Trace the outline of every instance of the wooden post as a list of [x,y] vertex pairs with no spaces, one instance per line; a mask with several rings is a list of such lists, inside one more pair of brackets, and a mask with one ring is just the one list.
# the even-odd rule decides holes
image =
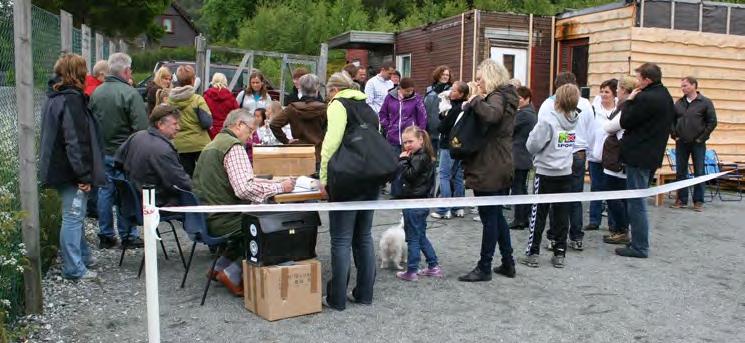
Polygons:
[[553,88],[555,72],[555,45],[556,47],[555,38],[555,28],[556,24],[555,20],[555,16],[552,16],[551,23],[551,35],[550,40],[551,44],[550,55],[550,61],[549,84],[549,94],[553,94],[554,89]]
[[532,59],[533,41],[533,30],[534,20],[532,12],[529,16],[529,35],[528,39],[527,62],[527,70],[526,83],[528,88],[530,88],[531,84]]
[[462,81],[463,79],[463,61],[464,49],[465,19],[465,12],[461,14],[461,31],[460,44],[459,65],[459,77],[458,79]]
[[33,107],[33,69],[31,41],[31,0],[14,0],[13,5],[14,39],[15,73],[19,155],[19,187],[22,211],[26,212],[21,224],[23,241],[27,251],[26,257],[29,264],[24,270],[25,309],[27,314],[43,312],[43,303],[41,281],[41,272],[39,218],[39,206],[36,161],[36,145],[35,122]]
[[325,85],[327,77],[328,50],[328,43],[321,43],[320,52],[318,60],[317,68],[316,73],[320,80],[320,82],[325,89]]
[[473,29],[473,37],[472,60],[472,75],[471,79],[475,81],[476,79],[477,53],[477,48],[478,44],[477,40],[478,24],[478,19],[477,19],[479,10],[475,9],[473,17],[474,22]]
[[284,104],[285,92],[285,84],[284,84],[286,72],[285,71],[288,62],[288,58],[286,54],[283,54],[280,69],[280,79],[279,86],[280,96],[279,94],[280,99],[279,100],[280,104]]
[[72,15],[64,10],[60,10],[60,33],[61,51],[64,53],[69,53],[73,52],[73,47],[72,30],[73,22]]
[[100,33],[95,33],[95,49],[96,47],[95,54],[95,61],[91,63],[94,64],[99,61],[103,59],[103,37]]
[[81,28],[81,53],[84,59],[86,60],[89,73],[92,73],[92,69],[95,62],[92,57],[91,46],[91,31],[89,27],[82,23]]
[[[196,74],[202,79],[202,83],[205,84],[209,82],[209,78],[207,66],[208,63],[206,53],[206,38],[201,34],[195,38],[196,54]],[[202,94],[205,87],[201,87],[196,91],[200,94]]]

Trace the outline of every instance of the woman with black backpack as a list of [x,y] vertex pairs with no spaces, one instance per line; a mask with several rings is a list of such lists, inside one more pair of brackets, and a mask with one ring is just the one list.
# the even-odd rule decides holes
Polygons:
[[[483,146],[476,152],[463,159],[464,173],[467,187],[473,189],[476,197],[485,196],[508,195],[511,186],[513,174],[512,151],[512,139],[514,124],[518,103],[518,96],[514,87],[508,83],[510,76],[505,67],[488,58],[480,64],[477,74],[478,94],[473,94],[466,107],[471,107],[477,118],[486,128]],[[476,268],[466,275],[459,277],[460,282],[490,281],[492,277],[492,259],[498,242],[501,256],[501,265],[493,270],[494,272],[511,278],[515,276],[515,268],[508,224],[503,214],[501,205],[479,207],[479,214],[483,227],[481,250],[481,257]]]

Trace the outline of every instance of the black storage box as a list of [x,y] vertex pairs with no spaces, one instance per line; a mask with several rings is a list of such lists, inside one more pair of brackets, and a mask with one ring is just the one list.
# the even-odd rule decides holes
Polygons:
[[289,261],[297,261],[311,259],[316,257],[315,248],[317,237],[318,228],[321,222],[318,212],[281,212],[277,213],[244,213],[242,221],[243,229],[247,234],[246,259],[249,263],[260,266],[274,265]]

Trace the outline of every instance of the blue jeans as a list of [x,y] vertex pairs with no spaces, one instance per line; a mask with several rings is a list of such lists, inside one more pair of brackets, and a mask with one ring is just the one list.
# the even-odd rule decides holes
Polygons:
[[[589,169],[591,180],[591,191],[593,192],[606,191],[607,178],[610,177],[604,173],[602,163],[598,162],[588,162]],[[590,224],[594,224],[600,226],[602,222],[603,200],[591,201],[590,205],[589,222]],[[608,216],[608,227],[616,227],[611,216]]]
[[428,267],[432,268],[438,265],[438,261],[435,251],[426,235],[426,229],[427,225],[426,220],[429,213],[429,209],[403,209],[404,227],[406,237],[408,257],[407,258],[407,272],[417,272],[419,268],[419,264],[421,257],[420,252],[424,254]]
[[[462,165],[460,160],[456,160],[452,159],[448,149],[440,149],[439,154],[439,176],[440,198],[458,197],[464,197],[465,193],[464,178]],[[438,208],[436,212],[441,215],[443,215],[450,209],[446,208]],[[449,210],[457,210],[460,208],[452,208]],[[452,188],[451,185],[451,179],[452,181]]]
[[65,184],[57,188],[62,201],[62,220],[60,232],[60,248],[63,260],[62,275],[66,278],[73,279],[77,279],[83,276],[87,270],[85,263],[90,257],[89,249],[85,240],[84,227],[88,194],[84,193],[81,203],[81,207],[79,213],[73,213],[72,209],[73,201],[76,196],[78,189],[77,185],[73,184]]
[[327,283],[327,301],[330,306],[338,310],[344,310],[346,305],[346,291],[348,285],[351,265],[350,256],[350,249],[354,258],[354,263],[357,269],[356,286],[353,290],[353,296],[359,303],[371,304],[373,297],[373,289],[376,273],[374,246],[371,232],[374,210],[353,210],[351,211],[335,211],[329,212],[329,230],[331,246],[331,261],[332,277]]
[[[117,196],[117,192],[112,179],[117,178],[123,178],[124,176],[122,172],[114,168],[114,161],[113,156],[108,155],[104,156],[105,172],[107,179],[107,184],[98,188],[98,196],[97,209],[98,207],[99,236],[113,238],[115,235],[113,227],[113,207]],[[118,211],[117,219],[119,236],[122,241],[139,237],[136,226],[132,225],[127,218],[122,215],[121,211]]]
[[[679,181],[687,179],[689,173],[688,168],[689,155],[692,161],[694,172],[694,176],[702,176],[705,172],[705,159],[706,147],[705,143],[686,143],[679,140],[676,143],[676,180]],[[704,183],[699,183],[693,186],[693,203],[704,203]],[[677,193],[678,200],[687,205],[689,192],[687,187],[678,190]]]
[[[583,210],[581,202],[573,202],[569,204],[569,219],[570,223],[569,234],[570,239],[576,241],[580,241],[584,238],[583,225]],[[584,187],[585,164],[586,160],[585,151],[581,151],[573,154],[572,175],[572,179],[571,192],[583,192]],[[549,237],[551,236],[552,232],[549,232]]]
[[[627,200],[627,210],[631,234],[631,247],[646,256],[649,251],[649,230],[646,203],[646,198],[632,198]],[[651,171],[648,169],[626,166],[627,181],[626,184],[628,190],[637,189],[647,189],[649,186],[649,179]]]
[[[628,223],[627,204],[626,199],[617,199],[615,200],[607,200],[608,210],[609,214],[608,218],[609,226],[609,231],[613,233],[624,233],[628,232]],[[606,185],[605,190],[610,191],[618,191],[626,189],[626,180],[618,177],[606,174],[605,177]]]
[[[483,228],[480,258],[478,266],[483,273],[491,273],[492,262],[496,246],[498,243],[501,256],[501,264],[514,265],[513,253],[513,249],[511,245],[510,229],[502,211],[503,206],[498,205],[496,206],[479,206],[478,209]],[[509,188],[503,190],[495,192],[485,192],[473,190],[476,197],[483,196],[509,195]]]

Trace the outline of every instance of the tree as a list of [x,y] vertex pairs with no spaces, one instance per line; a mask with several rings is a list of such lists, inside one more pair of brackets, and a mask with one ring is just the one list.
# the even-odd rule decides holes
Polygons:
[[[227,41],[234,40],[238,35],[240,26],[246,18],[250,18],[254,16],[257,6],[258,1],[254,0],[205,0],[201,12],[200,23],[207,28],[210,39],[214,41]],[[274,25],[281,23],[279,22]]]
[[61,9],[71,13],[76,20],[94,28],[98,31],[110,36],[133,38],[143,33],[157,34],[159,31],[154,27],[160,27],[154,23],[154,18],[163,13],[171,0],[47,0],[34,0],[35,4],[43,8],[56,13]]

